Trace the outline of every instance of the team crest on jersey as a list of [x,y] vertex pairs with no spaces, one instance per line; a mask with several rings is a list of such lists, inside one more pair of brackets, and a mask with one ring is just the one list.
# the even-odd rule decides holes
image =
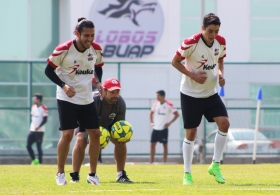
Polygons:
[[88,56],[88,61],[92,61],[93,59],[93,54],[89,53]]
[[110,119],[114,119],[116,116],[116,114],[115,113],[111,113],[109,116]]
[[215,49],[214,51],[214,55],[217,56],[219,53],[219,49]]

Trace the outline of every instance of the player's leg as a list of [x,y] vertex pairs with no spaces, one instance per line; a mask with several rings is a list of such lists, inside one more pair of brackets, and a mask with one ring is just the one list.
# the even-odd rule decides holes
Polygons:
[[219,96],[216,94],[206,99],[212,103],[207,105],[211,105],[207,110],[206,114],[205,115],[210,122],[214,121],[217,123],[218,129],[217,133],[216,134],[214,145],[214,150],[213,161],[211,165],[210,165],[208,169],[208,173],[214,176],[216,181],[219,183],[225,183],[225,179],[223,177],[221,173],[220,166],[220,162],[223,152],[227,139],[227,135],[228,129],[230,125],[226,109],[222,101]]
[[36,142],[37,149],[38,153],[39,164],[42,164],[43,151],[42,150],[42,144],[43,140],[44,132],[35,132]]
[[71,182],[74,183],[79,182],[79,175],[80,169],[84,159],[86,146],[87,146],[88,136],[86,132],[79,132],[79,129],[81,128],[77,128],[76,130],[75,128],[76,140],[76,141],[72,151],[72,164],[73,172],[69,174],[72,177]]
[[128,178],[126,174],[125,168],[125,164],[127,155],[127,150],[126,143],[121,143],[117,141],[112,138],[110,138],[110,141],[115,145],[114,150],[114,155],[116,163],[117,169],[117,177],[116,181],[119,182],[125,182],[129,183],[134,182]]
[[183,152],[184,166],[184,171],[183,184],[186,185],[191,184],[193,183],[192,176],[191,164],[192,164],[194,149],[194,141],[196,137],[197,132],[197,128],[200,124],[203,112],[201,111],[203,110],[202,105],[199,98],[194,98],[181,93],[181,101],[182,115],[184,123],[185,132],[185,136],[182,147]]
[[35,161],[35,156],[34,152],[32,148],[32,145],[35,141],[35,136],[34,132],[30,131],[27,138],[27,145],[26,147],[31,159],[32,159],[31,165],[32,164],[33,166],[36,162]]
[[154,158],[156,151],[156,145],[159,140],[158,139],[158,131],[153,129],[151,137],[151,141],[149,142],[151,142],[150,147],[150,163],[154,163]]
[[93,185],[100,185],[99,180],[97,175],[96,175],[98,159],[100,150],[100,137],[99,122],[99,118],[94,104],[93,102],[90,104],[86,105],[85,104],[81,110],[79,117],[79,121],[80,127],[86,129],[87,135],[88,133],[89,143],[89,147],[88,155],[89,153],[90,172],[87,178],[87,182]]
[[165,129],[161,131],[161,135],[162,139],[161,142],[163,145],[163,162],[164,164],[167,160],[168,150],[168,143],[167,145],[168,139],[168,129]]
[[102,163],[102,150],[100,150],[98,160],[99,163]]
[[58,185],[66,185],[67,183],[65,177],[65,173],[64,168],[67,157],[72,139],[73,138],[74,130],[78,125],[77,126],[77,121],[78,117],[77,116],[79,108],[80,105],[76,105],[69,102],[64,101],[60,100],[57,100],[58,111],[60,124],[61,136],[61,137],[58,143],[57,150],[57,161],[58,169],[56,177],[56,181]]
[[57,150],[57,157],[58,169],[57,173],[65,173],[64,168],[68,154],[71,142],[73,137],[74,129],[69,129],[67,130],[63,130],[62,133],[61,137],[58,143]]

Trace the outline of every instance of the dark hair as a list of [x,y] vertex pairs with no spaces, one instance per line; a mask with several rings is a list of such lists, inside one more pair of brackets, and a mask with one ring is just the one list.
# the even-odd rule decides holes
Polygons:
[[164,90],[160,90],[156,92],[158,93],[156,94],[158,94],[165,97],[165,91]]
[[80,18],[78,18],[78,22],[75,28],[75,30],[77,30],[80,34],[82,31],[84,26],[85,27],[89,28],[93,28],[95,27],[92,21],[85,19],[87,18],[82,17]]
[[40,100],[41,103],[43,100],[43,95],[39,93],[37,93],[32,96],[35,97],[39,100]]
[[210,25],[212,24],[215,25],[221,25],[221,23],[219,17],[212,13],[208,13],[210,14],[205,15],[203,21],[203,25],[205,28]]

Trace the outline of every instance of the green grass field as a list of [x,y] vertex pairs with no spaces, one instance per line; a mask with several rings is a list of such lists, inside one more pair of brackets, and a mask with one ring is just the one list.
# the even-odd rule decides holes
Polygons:
[[[101,186],[93,186],[86,183],[86,177],[89,170],[89,166],[82,166],[80,183],[69,183],[65,186],[57,186],[55,182],[56,165],[41,165],[37,166],[25,165],[4,165],[0,166],[1,170],[0,185],[0,194],[48,194],[52,195],[57,194],[104,194],[108,195],[115,194],[128,194],[132,195],[137,194],[164,194],[168,195],[179,194],[243,194],[280,194],[280,164],[274,164],[240,165],[222,165],[223,173],[227,183],[223,185],[216,183],[213,176],[208,175],[207,170],[208,165],[193,165],[193,173],[194,185],[190,186],[182,186],[183,169],[183,165],[140,165],[126,165],[126,170],[129,178],[136,182],[133,184],[121,184],[115,182],[116,172],[115,165],[98,165],[98,174],[100,178]],[[66,170],[67,181],[70,181],[71,166],[67,165]]]

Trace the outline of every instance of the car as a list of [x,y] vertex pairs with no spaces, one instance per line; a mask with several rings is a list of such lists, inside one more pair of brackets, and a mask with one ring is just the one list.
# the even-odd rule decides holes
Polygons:
[[[254,145],[255,131],[254,129],[238,128],[230,128],[228,132],[227,141],[224,151],[224,155],[245,154],[253,154]],[[257,138],[257,154],[280,154],[280,147],[271,140],[268,139],[263,133],[259,132],[258,131]],[[209,133],[206,137],[206,154],[213,154],[214,152],[214,142],[217,130],[214,130]],[[196,143],[195,148],[195,153],[199,155],[199,147]]]

